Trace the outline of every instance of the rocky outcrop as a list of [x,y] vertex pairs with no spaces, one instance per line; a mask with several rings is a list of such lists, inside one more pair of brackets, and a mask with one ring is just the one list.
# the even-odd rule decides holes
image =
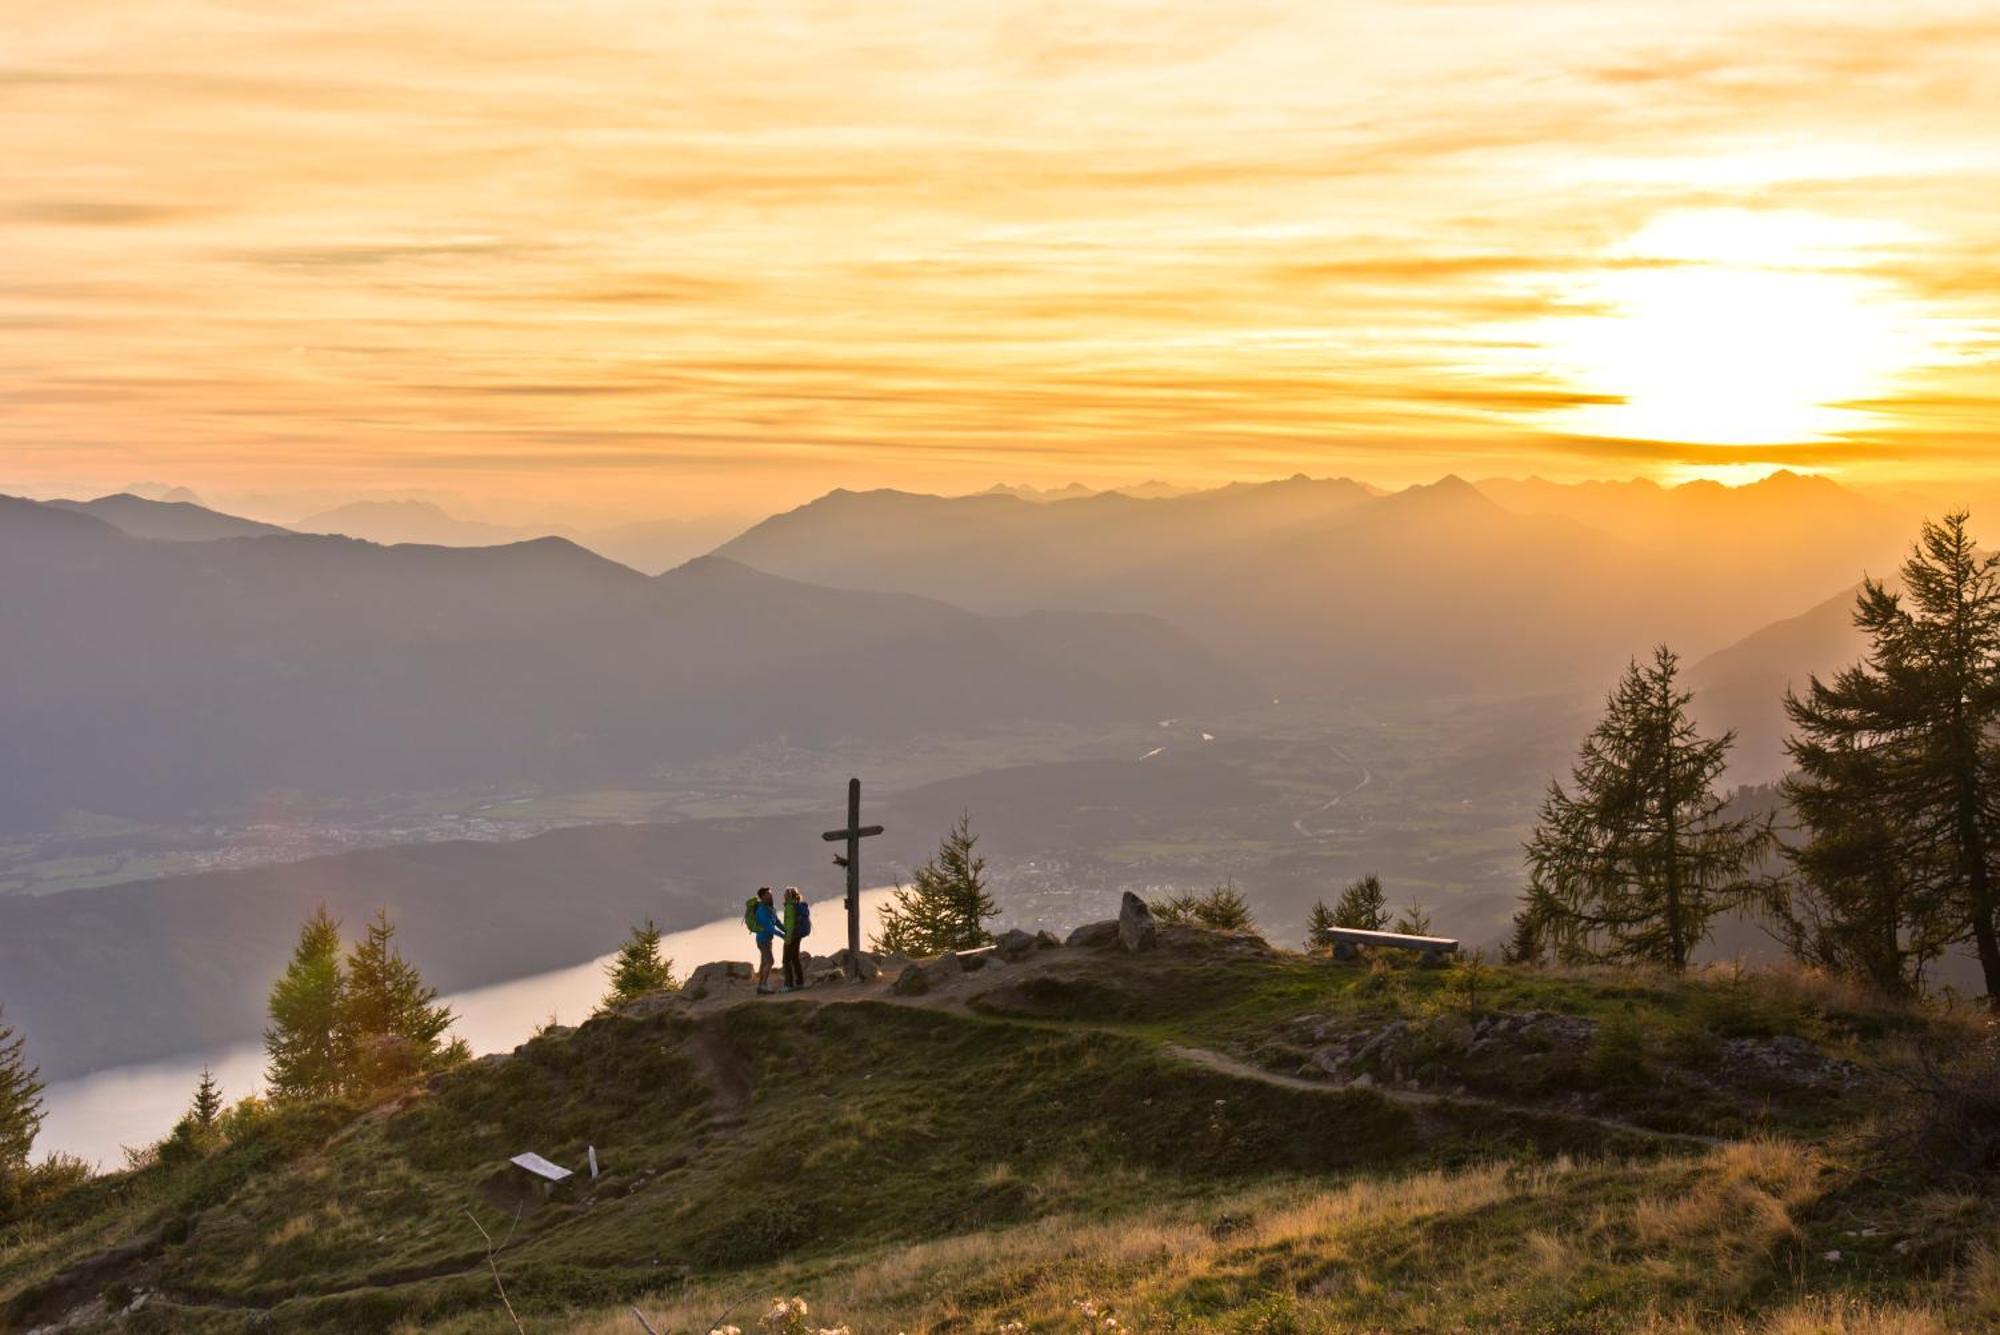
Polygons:
[[1118,944],[1120,935],[1120,924],[1118,920],[1108,920],[1081,925],[1067,936],[1066,945],[1072,948],[1102,948]]
[[883,956],[867,951],[854,952],[844,947],[828,957],[826,961],[839,976],[865,981],[871,981],[884,971]]
[[1004,961],[1017,962],[1028,957],[1037,947],[1037,938],[1021,929],[1008,929],[995,939],[994,954]]
[[1123,896],[1117,925],[1119,945],[1127,951],[1135,953],[1154,949],[1157,943],[1157,927],[1150,907],[1136,894],[1128,890]]
[[904,967],[892,986],[895,995],[920,996],[928,994],[950,977],[962,972],[958,955],[954,952],[948,952],[932,960],[913,962]]
[[747,983],[755,977],[754,967],[749,962],[731,961],[717,961],[698,966],[691,972],[682,993],[691,1000],[702,1000],[708,997],[725,993],[732,984],[739,982]]

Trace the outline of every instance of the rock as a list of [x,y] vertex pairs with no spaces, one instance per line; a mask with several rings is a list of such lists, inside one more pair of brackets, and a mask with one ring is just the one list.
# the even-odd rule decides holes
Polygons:
[[1061,940],[1052,933],[1045,929],[1038,931],[1035,935],[1035,946],[1037,950],[1060,948],[1063,944]]
[[1348,1087],[1359,1089],[1368,1089],[1374,1086],[1374,1079],[1371,1074],[1364,1072],[1353,1079]]
[[1035,937],[1020,929],[1008,929],[995,940],[994,953],[1003,960],[1015,962],[1025,958],[1036,949],[1037,941]]
[[884,971],[883,958],[869,951],[853,952],[844,947],[827,957],[827,962],[844,976],[856,978],[861,981],[870,981]]
[[1129,890],[1123,894],[1117,928],[1118,942],[1128,952],[1141,952],[1153,949],[1157,941],[1157,928],[1151,910],[1141,898]]
[[987,953],[961,953],[956,958],[962,972],[975,972],[986,967],[993,957]]
[[751,980],[756,972],[750,963],[738,961],[722,961],[703,964],[692,970],[682,992],[692,1000],[698,1000],[727,991],[733,982]]
[[681,999],[681,993],[677,991],[662,990],[645,994],[618,1008],[618,1014],[631,1018],[646,1018],[673,1008]]
[[892,986],[893,994],[905,996],[922,996],[933,990],[935,980],[932,971],[934,967],[919,962],[907,965],[898,976]]
[[1073,948],[1102,948],[1119,944],[1121,923],[1117,920],[1107,920],[1083,925],[1072,931],[1067,938],[1066,945]]

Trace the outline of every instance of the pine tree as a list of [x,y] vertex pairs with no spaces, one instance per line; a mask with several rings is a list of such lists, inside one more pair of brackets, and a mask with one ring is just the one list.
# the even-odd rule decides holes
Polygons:
[[1428,936],[1432,930],[1432,919],[1427,909],[1421,905],[1414,905],[1399,914],[1391,930],[1397,934],[1419,936]]
[[878,952],[923,957],[990,944],[993,938],[984,924],[999,913],[986,888],[985,859],[975,853],[976,840],[968,814],[963,815],[943,839],[936,854],[915,872],[911,887],[896,889],[893,903],[883,910],[880,929],[872,941]]
[[605,1010],[626,1003],[652,992],[676,988],[679,984],[673,973],[671,959],[663,959],[659,950],[662,934],[650,918],[641,925],[633,927],[629,937],[607,969],[611,982],[611,989],[601,1005]]
[[43,1105],[41,1096],[46,1086],[39,1080],[39,1069],[28,1065],[25,1052],[25,1039],[5,1022],[4,1011],[0,1011],[0,1173],[25,1167],[43,1121]]
[[1385,930],[1388,922],[1386,896],[1378,876],[1372,873],[1350,883],[1343,891],[1333,911],[1332,922],[1334,926],[1352,929],[1376,931]]
[[1678,659],[1662,644],[1647,666],[1635,661],[1608,697],[1606,715],[1585,741],[1573,773],[1574,795],[1553,780],[1526,853],[1531,877],[1526,906],[1544,939],[1564,958],[1652,960],[1682,972],[1715,916],[1748,900],[1756,890],[1747,874],[1771,840],[1769,819],[1724,817],[1726,798],[1715,790],[1735,735],[1704,739],[1685,711],[1692,697],[1677,686]]
[[2000,556],[1979,554],[1962,511],[1926,524],[1902,571],[1903,593],[1867,580],[1857,600],[1855,623],[1871,640],[1866,659],[1825,682],[1813,678],[1804,698],[1788,693],[1785,706],[1796,731],[1788,744],[1797,770],[1784,787],[1809,837],[1788,853],[1805,884],[1781,906],[1799,953],[1904,992],[1919,987],[1924,967],[1953,942],[1971,940],[1982,968],[1990,1005],[2000,1002],[2000,739]]
[[344,1024],[345,981],[341,967],[339,927],[322,904],[303,926],[290,963],[270,993],[268,1008],[272,1023],[265,1033],[265,1048],[270,1061],[266,1076],[273,1099],[323,1098],[338,1093],[345,1079],[351,1050]]
[[221,1090],[210,1070],[204,1066],[188,1114],[195,1126],[204,1131],[213,1130],[224,1107]]
[[395,928],[384,907],[368,925],[363,939],[355,944],[347,957],[345,998],[341,1013],[353,1056],[348,1072],[351,1085],[367,1091],[454,1060],[459,1056],[463,1045],[443,1046],[440,1040],[455,1018],[450,1008],[436,1004],[437,989],[425,985],[419,971],[402,957],[393,942]]

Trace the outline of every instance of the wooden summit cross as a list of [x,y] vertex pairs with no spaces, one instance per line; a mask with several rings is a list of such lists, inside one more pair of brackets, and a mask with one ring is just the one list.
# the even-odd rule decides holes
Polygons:
[[848,946],[850,953],[850,969],[858,976],[860,948],[860,839],[882,834],[884,830],[881,825],[860,826],[861,784],[859,778],[851,778],[848,787],[847,828],[825,832],[822,837],[827,842],[846,841],[846,852],[835,856],[834,863],[846,870],[846,904],[848,923]]

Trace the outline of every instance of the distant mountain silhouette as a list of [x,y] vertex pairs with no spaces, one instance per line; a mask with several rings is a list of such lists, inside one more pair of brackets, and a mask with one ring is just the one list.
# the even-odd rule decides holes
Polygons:
[[1145,598],[1126,584],[1130,577],[1206,554],[1220,555],[1234,546],[1366,501],[1367,491],[1352,480],[1295,478],[1280,483],[1231,487],[1174,498],[1150,500],[1111,493],[1041,504],[995,493],[951,498],[889,490],[865,492],[835,491],[799,509],[768,519],[719,549],[717,553],[778,574],[843,586],[920,593],[991,612],[1068,606],[1134,610]]
[[646,574],[660,574],[710,551],[748,527],[743,519],[724,516],[689,519],[648,520],[587,532],[575,539],[590,550]]
[[1064,500],[1083,499],[1098,494],[1098,490],[1079,483],[1073,483],[1059,487],[1043,488],[1022,484],[995,484],[978,495],[1005,495],[1032,502],[1050,502]]
[[[1799,600],[1762,589],[1758,574],[1641,546],[1562,514],[1520,514],[1459,477],[1383,495],[1354,481],[1297,478],[1148,501],[1113,495],[1036,505],[1001,496],[942,498],[896,492],[836,493],[765,522],[719,550],[756,568],[829,585],[891,589],[951,599],[981,610],[1063,607],[1141,611],[1168,618],[1285,689],[1408,696],[1468,690],[1496,693],[1600,686],[1631,656],[1662,638],[1699,653],[1768,620]],[[1851,563],[1830,558],[1815,588],[1823,593],[1854,577]]]
[[1055,613],[994,619],[914,597],[818,589],[711,558],[650,579],[556,537],[492,548],[384,547],[345,538],[287,534],[216,542],[144,542],[74,510],[0,497],[0,819],[0,827],[34,827],[75,808],[144,817],[185,814],[283,789],[312,794],[376,793],[474,781],[570,781],[640,773],[663,762],[787,735],[815,742],[1029,719],[1103,721],[1243,702],[1253,694],[1247,678],[1156,618]]
[[1666,488],[1645,480],[1554,484],[1539,479],[1481,481],[1479,489],[1507,508],[1522,514],[1562,516],[1664,558],[1704,581],[1714,592],[1717,614],[1750,617],[1751,626],[1823,598],[1869,571],[1884,572],[1898,564],[1917,531],[1919,517],[1844,488],[1829,478],[1779,471],[1758,482],[1734,488],[1703,480]]
[[557,525],[502,525],[459,519],[432,502],[406,499],[356,501],[308,516],[289,526],[297,532],[346,536],[386,545],[415,544],[460,547],[491,546],[549,536],[570,536]]
[[287,533],[288,529],[211,510],[190,501],[151,500],[129,493],[119,493],[86,501],[56,500],[48,504],[88,514],[112,525],[130,537],[171,541],[202,541]]
[[122,493],[137,496],[144,499],[169,503],[181,503],[205,506],[203,499],[191,489],[184,486],[154,482],[133,482],[120,489]]

